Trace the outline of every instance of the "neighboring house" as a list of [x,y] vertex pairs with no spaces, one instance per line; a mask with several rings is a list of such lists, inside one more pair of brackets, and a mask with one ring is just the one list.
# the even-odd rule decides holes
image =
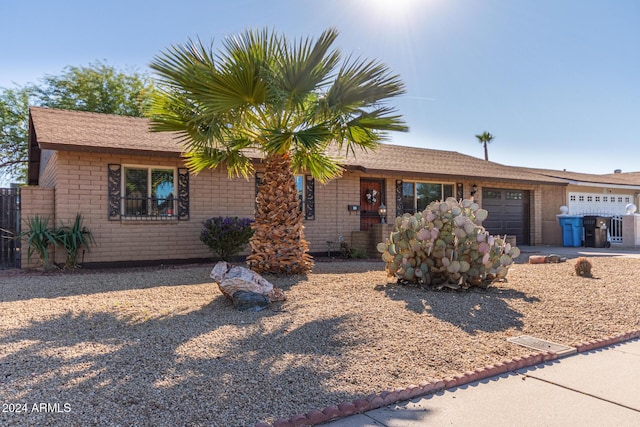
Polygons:
[[[84,263],[152,262],[201,259],[210,257],[206,246],[199,241],[203,220],[213,216],[231,216],[250,217],[254,216],[257,185],[264,166],[258,153],[252,156],[257,174],[249,178],[228,178],[226,169],[208,170],[192,176],[183,165],[180,148],[171,134],[149,132],[147,119],[32,107],[29,122],[29,186],[22,188],[22,218],[37,214],[49,215],[57,225],[71,223],[77,213],[82,214],[96,241],[95,247],[84,255]],[[518,245],[558,245],[563,242],[556,216],[561,205],[567,204],[567,188],[573,185],[568,178],[530,169],[506,166],[454,152],[382,144],[379,149],[344,158],[343,176],[322,186],[305,173],[295,177],[305,216],[305,233],[312,253],[326,254],[329,249],[338,250],[340,241],[373,252],[376,240],[383,239],[391,227],[376,225],[383,221],[378,212],[383,203],[388,211],[384,222],[392,222],[397,215],[422,209],[431,201],[452,196],[459,199],[474,197],[490,214],[484,225],[491,233],[515,236]],[[56,254],[56,260],[62,260],[64,254]]]
[[529,169],[530,171],[565,180],[567,184],[565,205],[569,208],[569,215],[604,215],[611,216],[622,215],[626,213],[626,206],[631,203],[638,205],[640,188],[640,173],[618,173],[599,175],[562,171],[535,169]]

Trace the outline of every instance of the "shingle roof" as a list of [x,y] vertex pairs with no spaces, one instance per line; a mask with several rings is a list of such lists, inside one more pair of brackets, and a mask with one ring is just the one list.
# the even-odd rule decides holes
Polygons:
[[[106,152],[121,152],[165,156],[180,156],[181,150],[175,134],[149,132],[149,119],[105,114],[36,107],[30,107],[30,113],[38,146],[43,149]],[[356,156],[340,156],[345,167],[370,172],[408,174],[430,177],[445,177],[449,175],[452,179],[462,177],[565,185],[568,180],[580,180],[599,183],[622,184],[623,179],[618,173],[614,176],[583,174],[508,166],[455,152],[402,146],[387,144],[382,144],[376,151],[356,152]],[[626,184],[633,185],[639,181],[634,177],[624,177]],[[260,156],[256,153],[250,157],[256,158]]]
[[149,154],[178,156],[181,151],[175,139],[175,135],[168,133],[153,133],[149,131],[149,119],[97,113],[31,107],[30,112],[37,140],[40,148],[58,150],[73,150],[111,152],[126,150]]
[[535,183],[560,184],[567,184],[564,180],[533,173],[524,168],[512,167],[484,160],[456,152],[403,146],[388,144],[382,144],[375,151],[363,152],[357,152],[355,157],[349,156],[344,163],[347,168],[359,169],[370,172],[396,172],[402,174],[412,174],[437,177],[449,176],[452,178],[459,177],[480,178],[513,181],[525,181]]
[[596,185],[608,184],[613,185],[627,185],[640,186],[640,172],[628,173],[623,173],[605,174],[601,175],[575,172],[569,171],[563,171],[544,169],[539,169],[527,168],[530,172],[581,183],[585,184],[592,183]]

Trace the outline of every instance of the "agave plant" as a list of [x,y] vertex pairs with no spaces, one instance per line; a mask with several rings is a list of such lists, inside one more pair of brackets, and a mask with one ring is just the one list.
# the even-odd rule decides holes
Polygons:
[[49,268],[49,264],[48,249],[50,245],[57,245],[56,235],[48,228],[49,216],[41,217],[36,215],[32,217],[28,217],[25,221],[27,230],[20,234],[20,238],[26,238],[28,247],[27,254],[27,258],[28,262],[31,262],[31,258],[34,252],[37,253],[41,261],[44,265],[45,269]]
[[77,257],[80,248],[84,247],[90,252],[90,245],[96,243],[91,231],[82,225],[83,221],[83,218],[81,214],[77,214],[74,222],[72,226],[61,226],[54,231],[54,235],[56,242],[62,246],[66,250],[65,268],[73,268],[77,266]]

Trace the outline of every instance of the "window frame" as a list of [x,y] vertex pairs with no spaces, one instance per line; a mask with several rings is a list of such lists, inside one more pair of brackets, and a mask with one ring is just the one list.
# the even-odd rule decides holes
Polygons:
[[[418,196],[417,192],[418,184],[435,185],[440,185],[440,197],[442,198],[436,200],[442,200],[450,196],[445,196],[444,186],[447,185],[451,187],[451,197],[456,191],[456,182],[442,182],[444,181],[436,182],[432,181],[410,180],[401,180],[402,188],[402,207],[403,213],[410,213],[412,214],[418,212]],[[405,184],[411,184],[413,187],[413,206],[409,208],[405,205],[404,200],[404,188]]]
[[[107,167],[108,177],[107,189],[108,193],[108,221],[182,221],[189,220],[189,172],[187,168],[178,166],[151,164],[121,163],[109,163]],[[126,201],[127,171],[133,169],[146,170],[146,195],[140,198],[147,204],[145,209],[146,213],[141,215],[127,213]],[[153,197],[152,175],[154,171],[173,171],[173,190],[170,194],[174,196],[171,204],[163,207],[167,211],[161,214],[158,210],[155,215],[152,210]],[[168,197],[160,200],[167,201]]]
[[126,194],[127,180],[127,170],[137,170],[147,169],[146,180],[147,194],[141,198],[148,202],[153,199],[152,174],[154,170],[163,171],[167,171],[171,170],[173,174],[173,190],[171,194],[173,194],[172,206],[170,210],[170,214],[149,213],[150,208],[147,205],[147,214],[136,215],[128,213],[126,203],[121,203],[120,212],[122,219],[149,220],[154,220],[158,219],[171,220],[177,219],[178,213],[178,197],[177,193],[178,181],[178,168],[174,166],[168,166],[141,164],[126,164],[121,164],[122,171],[121,190],[121,199],[125,202],[127,198]]

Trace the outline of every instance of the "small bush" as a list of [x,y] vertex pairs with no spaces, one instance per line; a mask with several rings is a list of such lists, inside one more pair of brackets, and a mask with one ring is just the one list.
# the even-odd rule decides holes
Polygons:
[[575,269],[576,275],[583,277],[588,277],[588,278],[592,277],[592,265],[590,261],[585,257],[581,257],[576,260]]
[[245,248],[253,234],[253,230],[251,227],[253,220],[248,218],[228,217],[213,217],[203,222],[203,229],[200,236],[200,240],[209,247],[213,254],[225,261],[228,261],[239,254]]
[[82,225],[83,219],[82,214],[77,214],[74,222],[72,226],[61,226],[53,231],[57,242],[66,250],[66,258],[64,268],[75,268],[77,265],[77,261],[78,253],[81,247],[85,247],[90,252],[90,245],[96,242],[95,241],[92,232]]
[[73,268],[77,266],[77,259],[79,248],[84,247],[90,251],[90,245],[95,243],[92,233],[88,229],[82,225],[83,219],[82,214],[77,214],[73,226],[63,226],[53,229],[48,228],[49,216],[41,217],[36,215],[25,220],[27,230],[20,234],[20,238],[26,238],[28,247],[27,258],[30,263],[33,252],[37,253],[45,269],[50,269],[48,253],[49,246],[62,246],[66,252],[65,268]]
[[49,268],[48,246],[52,245],[56,246],[58,243],[54,232],[48,228],[49,216],[41,217],[36,215],[33,217],[28,217],[25,221],[27,230],[20,234],[20,238],[26,238],[28,247],[27,254],[27,258],[28,262],[31,262],[31,257],[34,252],[37,253],[45,269]]

